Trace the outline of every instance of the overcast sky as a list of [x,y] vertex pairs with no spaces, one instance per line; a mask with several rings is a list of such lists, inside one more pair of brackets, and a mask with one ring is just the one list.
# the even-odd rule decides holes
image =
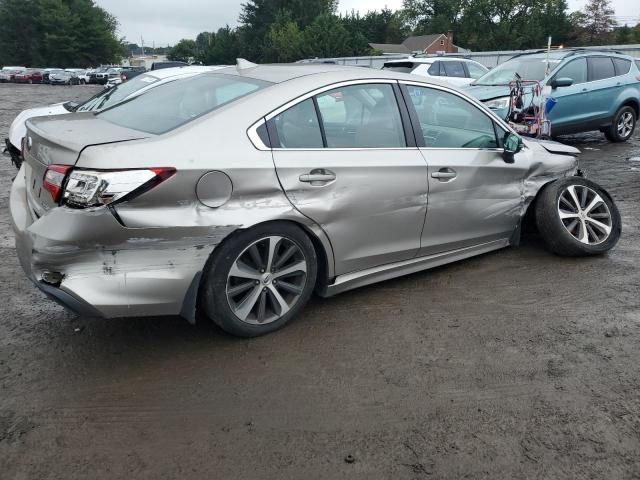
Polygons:
[[[98,4],[117,17],[120,23],[120,35],[126,37],[128,41],[139,44],[142,35],[145,45],[165,46],[169,44],[174,44],[182,38],[195,38],[197,34],[203,31],[214,31],[227,24],[235,26],[243,0],[95,0]],[[393,9],[401,8],[402,0],[340,0],[339,11],[344,12],[354,9],[364,13],[369,10],[382,9],[385,5]],[[619,21],[634,24],[640,19],[640,11],[636,0],[612,0]],[[570,9],[574,10],[582,8],[587,0],[569,0]]]

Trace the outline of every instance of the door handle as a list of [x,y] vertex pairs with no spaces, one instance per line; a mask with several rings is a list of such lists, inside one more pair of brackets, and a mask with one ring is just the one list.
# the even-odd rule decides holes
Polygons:
[[299,180],[300,182],[309,183],[314,186],[322,185],[336,180],[336,174],[328,170],[322,169],[316,169],[307,174],[300,175]]
[[443,168],[438,171],[431,174],[432,178],[438,179],[439,180],[443,182],[447,182],[452,180],[456,178],[457,177],[457,173],[452,169],[448,168]]

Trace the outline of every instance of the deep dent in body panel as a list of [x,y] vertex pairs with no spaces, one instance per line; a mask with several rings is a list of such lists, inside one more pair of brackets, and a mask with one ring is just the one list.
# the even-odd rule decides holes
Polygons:
[[[113,230],[109,236],[89,238],[68,245],[63,238],[52,238],[61,232],[49,230],[52,236],[48,237],[27,230],[32,246],[30,259],[32,275],[36,281],[41,280],[43,271],[60,272],[63,276],[60,288],[87,300],[108,317],[139,314],[144,312],[129,312],[129,307],[148,305],[148,314],[179,314],[184,295],[177,292],[186,292],[192,279],[204,266],[211,253],[220,242],[239,227],[239,224],[209,227],[196,227],[182,235],[176,235],[163,229],[137,229],[135,237],[126,238],[127,230],[123,228],[117,236],[112,234],[120,230]],[[111,213],[105,209],[100,213],[92,212],[87,218],[87,230],[92,230],[91,224],[110,222]],[[39,220],[47,220],[46,216]]]
[[547,184],[559,179],[577,174],[578,161],[576,156],[580,151],[571,147],[566,147],[564,154],[554,153],[549,152],[544,146],[545,142],[536,142],[528,139],[527,143],[529,148],[527,153],[530,155],[530,167],[522,182],[522,198],[520,214],[523,218],[529,207],[543,187]]
[[[41,281],[43,271],[61,272],[64,276],[59,288],[87,300],[107,317],[158,314],[181,314],[191,320],[195,314],[195,298],[185,298],[198,292],[191,286],[200,276],[207,261],[217,246],[236,230],[243,229],[272,220],[290,220],[305,224],[304,218],[292,207],[279,188],[268,185],[266,177],[262,185],[255,183],[250,193],[235,196],[221,208],[206,207],[198,202],[181,200],[172,207],[158,209],[153,207],[153,202],[136,200],[116,206],[117,219],[107,208],[73,210],[65,207],[52,209],[25,230],[31,242],[30,269],[35,281]],[[185,312],[184,303],[194,306]],[[128,228],[132,223],[137,227]]]

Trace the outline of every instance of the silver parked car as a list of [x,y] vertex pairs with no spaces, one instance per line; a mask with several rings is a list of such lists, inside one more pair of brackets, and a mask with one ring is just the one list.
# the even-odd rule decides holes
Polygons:
[[619,213],[612,199],[601,187],[577,175],[576,149],[558,143],[523,139],[478,101],[454,89],[400,73],[324,65],[258,66],[242,61],[236,66],[163,85],[101,112],[29,119],[24,163],[11,191],[11,210],[19,258],[27,275],[48,295],[81,314],[104,316],[181,315],[192,321],[198,309],[231,334],[254,337],[282,327],[299,313],[315,289],[321,297],[518,244],[524,219],[532,215],[550,251],[565,255],[603,254],[615,245],[622,231]]

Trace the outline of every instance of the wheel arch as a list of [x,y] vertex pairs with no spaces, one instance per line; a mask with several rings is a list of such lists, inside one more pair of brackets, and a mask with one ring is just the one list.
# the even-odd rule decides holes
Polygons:
[[628,98],[622,102],[620,106],[616,112],[621,108],[628,106],[632,107],[634,109],[636,116],[637,120],[640,116],[640,101],[638,98],[630,97]]
[[541,185],[538,189],[535,195],[525,208],[524,214],[522,215],[519,227],[516,231],[514,237],[512,240],[512,244],[518,246],[522,237],[526,237],[537,234],[538,232],[535,215],[536,205],[543,191],[551,184],[561,179],[562,178],[553,178]]
[[320,294],[325,290],[334,273],[334,260],[332,246],[324,231],[317,225],[313,224],[309,225],[297,220],[289,219],[275,219],[257,223],[245,228],[239,228],[230,233],[213,249],[201,270],[197,272],[192,280],[183,300],[180,316],[195,325],[200,300],[202,296],[202,290],[204,283],[203,273],[215,257],[219,250],[218,246],[233,240],[237,233],[270,224],[283,223],[294,225],[302,230],[312,243],[318,259],[318,273],[314,290]]
[[[570,177],[563,177],[561,178],[551,179],[540,187],[533,198],[526,207],[524,214],[522,215],[520,224],[518,229],[516,230],[512,244],[517,245],[520,243],[521,238],[530,234],[536,234],[539,232],[536,221],[535,214],[537,202],[544,190],[554,183]],[[601,188],[601,192],[610,202],[615,203],[614,199],[608,190]],[[583,174],[578,173],[577,177],[585,178]]]

